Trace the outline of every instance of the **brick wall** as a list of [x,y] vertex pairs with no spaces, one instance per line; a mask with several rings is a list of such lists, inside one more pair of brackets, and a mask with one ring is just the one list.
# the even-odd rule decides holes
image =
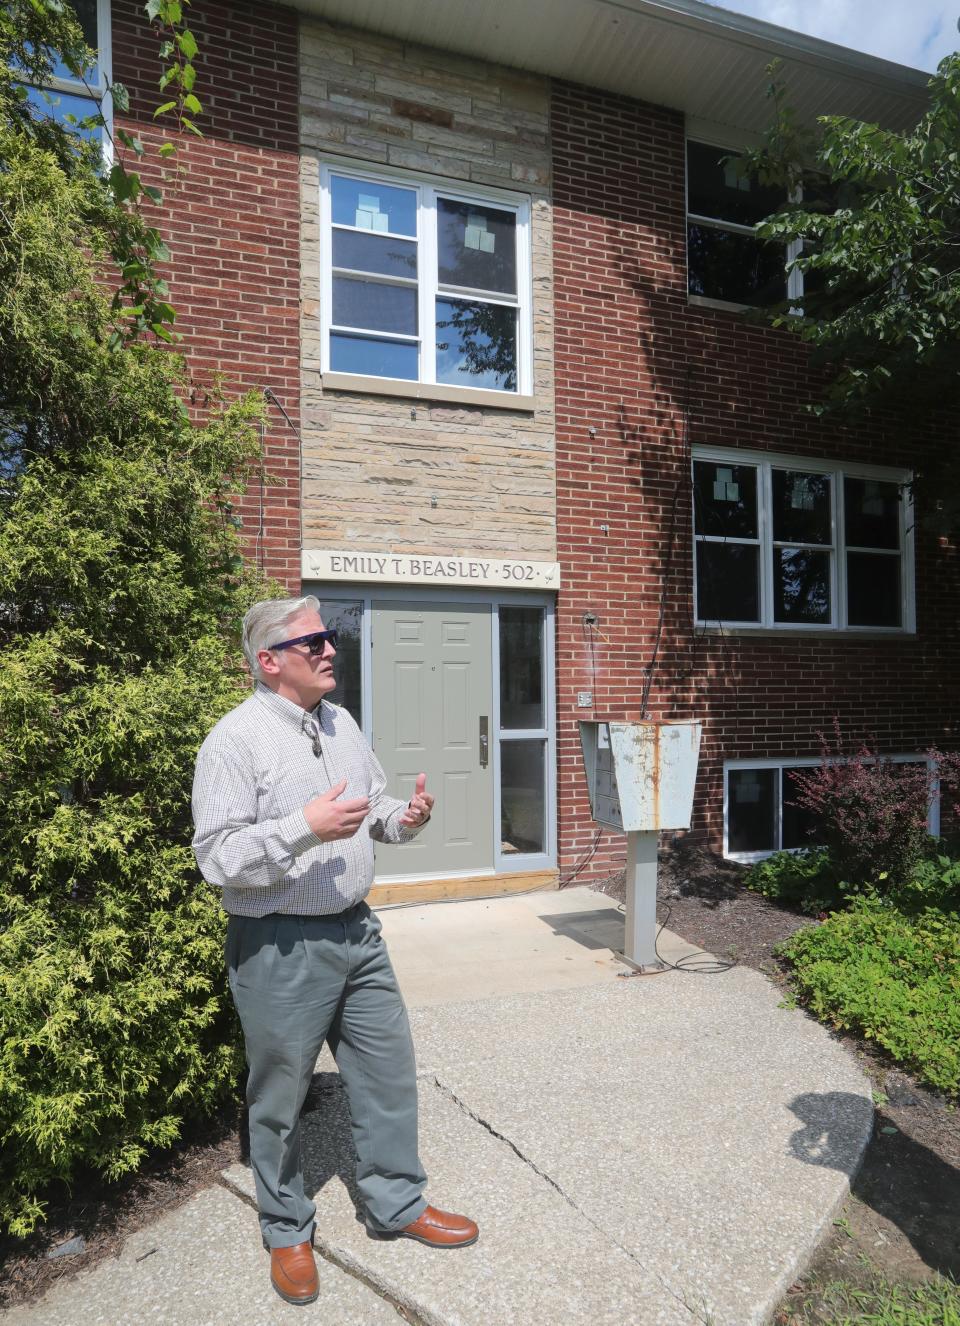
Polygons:
[[[204,106],[198,121],[203,140],[184,134],[178,157],[186,172],[180,179],[169,167],[160,181],[165,201],[157,221],[172,253],[169,280],[189,375],[200,396],[219,374],[229,396],[246,389],[271,387],[296,425],[299,421],[299,219],[297,136],[297,15],[291,10],[242,0],[227,4],[196,0],[187,16],[200,45],[195,91]],[[299,449],[296,436],[273,406],[263,442],[267,479],[262,494],[256,484],[237,502],[249,551],[268,574],[298,592],[300,581]],[[117,118],[120,126],[139,133],[149,148],[169,136],[151,117],[160,100],[158,41],[144,20],[142,4],[116,0],[112,9],[114,77],[130,91],[130,115]],[[158,174],[154,152],[144,174]]]
[[[553,418],[552,267],[548,137],[549,87],[542,78],[306,18],[301,34],[301,123],[303,246],[304,538],[305,547],[556,560]],[[320,161],[383,164],[447,182],[495,186],[530,197],[534,331],[534,411],[471,404],[468,389],[458,401],[423,399],[329,389],[321,376],[319,188]]]
[[[888,753],[959,744],[956,694],[958,569],[955,555],[924,529],[917,530],[917,635],[901,638],[712,634],[693,630],[689,446],[696,442],[909,467],[925,440],[910,437],[907,422],[887,417],[856,428],[818,421],[802,409],[818,392],[803,350],[790,334],[751,324],[740,315],[691,307],[686,298],[683,120],[677,113],[567,84],[554,88],[551,128],[553,140],[558,530],[563,586],[558,605],[558,709],[561,872],[569,873],[593,851],[578,878],[601,877],[623,863],[624,838],[597,832],[590,820],[580,760],[576,718],[638,718],[645,671],[653,652],[663,603],[663,627],[648,707],[652,718],[703,718],[704,736],[694,827],[715,848],[722,842],[722,760],[817,755],[817,731],[829,728],[835,714],[851,736],[872,735]],[[594,711],[576,709],[576,692],[594,691]],[[599,615],[595,630],[582,625],[586,611]]]

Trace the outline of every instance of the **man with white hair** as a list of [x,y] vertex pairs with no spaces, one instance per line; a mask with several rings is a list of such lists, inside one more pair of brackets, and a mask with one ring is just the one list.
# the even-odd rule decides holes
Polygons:
[[319,1286],[312,1246],[315,1206],[303,1189],[299,1116],[322,1043],[328,1040],[347,1091],[357,1163],[357,1182],[369,1230],[374,1237],[409,1237],[437,1248],[468,1247],[479,1235],[472,1220],[430,1207],[422,1196],[426,1180],[417,1152],[417,1099],[414,1056],[406,1011],[380,931],[381,925],[364,900],[373,882],[373,839],[396,844],[410,840],[428,820],[434,802],[421,772],[409,804],[386,796],[384,773],[350,714],[324,698],[334,689],[335,631],[325,631],[316,597],[256,603],[244,618],[243,649],[256,684],[252,694],[217,723],[199,750],[193,791],[194,849],[203,877],[222,890],[228,920],[226,952],[231,990],[243,1028],[248,1066],[250,1149],[264,1246],[270,1250],[272,1286],[289,1303],[306,1304],[318,1298]]

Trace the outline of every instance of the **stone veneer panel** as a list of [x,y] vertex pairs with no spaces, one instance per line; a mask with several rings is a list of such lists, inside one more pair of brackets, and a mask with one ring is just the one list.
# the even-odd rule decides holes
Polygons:
[[[553,374],[552,232],[550,203],[549,88],[544,79],[304,18],[300,32],[301,103],[303,477],[303,547],[556,560]],[[320,301],[319,168],[324,160],[381,163],[447,181],[466,181],[527,194],[531,201],[535,408],[534,412],[324,389],[321,376]]]

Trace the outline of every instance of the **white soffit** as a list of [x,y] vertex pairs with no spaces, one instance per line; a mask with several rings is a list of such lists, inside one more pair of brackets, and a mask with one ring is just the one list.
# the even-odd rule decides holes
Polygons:
[[843,114],[901,130],[914,124],[925,106],[928,74],[692,0],[293,0],[296,9],[344,26],[620,93],[681,111],[690,116],[757,131],[771,120],[765,68],[774,56],[783,59],[789,102],[804,119],[821,114]]

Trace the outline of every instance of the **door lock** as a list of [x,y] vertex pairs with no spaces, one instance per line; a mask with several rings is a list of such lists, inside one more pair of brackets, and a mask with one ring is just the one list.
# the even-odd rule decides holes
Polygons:
[[488,716],[480,716],[479,721],[479,762],[481,768],[487,768],[489,760],[489,720]]

